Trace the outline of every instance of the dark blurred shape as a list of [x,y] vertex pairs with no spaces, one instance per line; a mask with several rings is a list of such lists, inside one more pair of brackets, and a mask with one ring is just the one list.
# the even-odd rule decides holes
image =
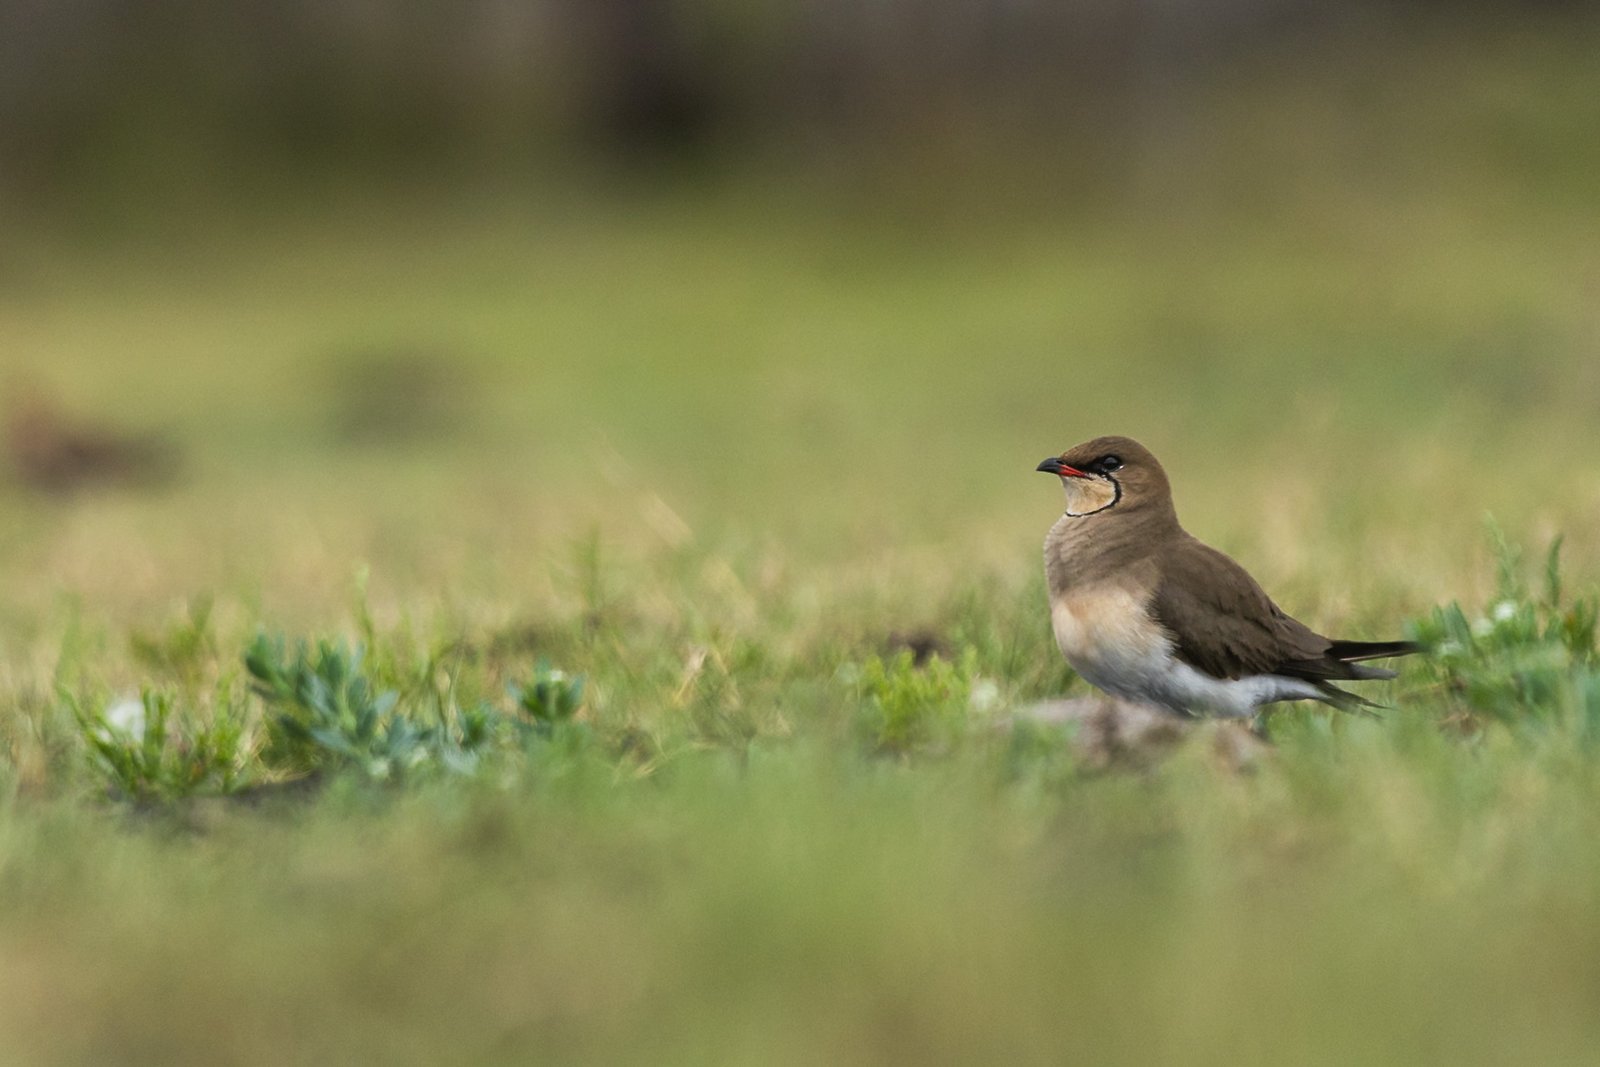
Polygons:
[[439,440],[458,434],[471,422],[473,390],[457,359],[443,349],[415,348],[362,350],[331,361],[329,387],[332,403],[332,433],[337,440],[350,444],[392,447]]
[[891,632],[885,642],[886,648],[891,656],[901,651],[910,651],[914,666],[923,666],[932,658],[937,657],[947,660],[953,659],[953,649],[949,642],[942,636],[931,630],[914,630],[906,632]]
[[575,17],[587,20],[596,91],[590,107],[594,126],[613,149],[636,155],[673,154],[700,147],[711,133],[715,122],[715,92],[698,57],[687,44],[675,0],[592,0],[574,9]]
[[19,482],[35,490],[50,493],[65,493],[89,487],[115,485],[151,489],[173,481],[179,470],[179,456],[174,444],[156,435],[128,433],[100,422],[74,418],[34,388],[15,389],[6,413],[6,455]]
[[561,635],[555,627],[539,622],[515,623],[492,633],[488,638],[485,651],[490,659],[524,659],[540,652],[546,652],[560,640]]

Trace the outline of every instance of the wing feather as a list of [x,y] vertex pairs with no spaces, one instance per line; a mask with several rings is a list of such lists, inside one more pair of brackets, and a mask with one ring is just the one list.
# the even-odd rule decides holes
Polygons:
[[1255,674],[1288,674],[1313,680],[1342,676],[1334,670],[1340,665],[1326,657],[1331,642],[1284,613],[1240,565],[1227,556],[1186,535],[1167,551],[1152,607],[1155,617],[1173,638],[1176,657],[1196,669],[1215,678],[1232,680]]

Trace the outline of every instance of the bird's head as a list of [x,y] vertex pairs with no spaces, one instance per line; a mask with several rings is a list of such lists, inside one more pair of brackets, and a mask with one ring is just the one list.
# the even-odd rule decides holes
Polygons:
[[1077,517],[1151,509],[1171,512],[1171,490],[1164,471],[1154,456],[1135,440],[1119,436],[1104,436],[1088,441],[1041,462],[1036,469],[1059,476],[1066,495],[1066,515]]

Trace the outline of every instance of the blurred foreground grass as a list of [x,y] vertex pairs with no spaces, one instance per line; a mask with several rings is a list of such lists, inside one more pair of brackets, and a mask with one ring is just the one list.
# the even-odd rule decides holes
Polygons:
[[[40,229],[7,245],[0,324],[6,372],[60,395],[78,415],[165,432],[185,456],[173,487],[45,497],[0,485],[0,1044],[16,1062],[930,1062],[1588,1062],[1600,1033],[1600,778],[1590,660],[1466,650],[1444,667],[1411,664],[1376,722],[1291,709],[1274,720],[1276,748],[1245,774],[1218,759],[1205,731],[1155,771],[1103,773],[1080,766],[1061,737],[997,728],[1007,709],[1077,686],[1049,645],[1037,549],[1059,501],[1035,461],[1101,431],[1138,435],[1167,462],[1188,527],[1239,556],[1290,610],[1323,629],[1379,639],[1451,599],[1488,612],[1496,581],[1481,516],[1535,548],[1565,534],[1568,588],[1584,594],[1600,575],[1599,248],[1581,139],[1600,96],[1562,89],[1588,65],[1542,68],[1514,49],[1495,60],[1474,52],[1470,92],[1432,66],[1371,88],[1369,126],[1343,128],[1291,92],[1217,109],[1208,166],[1126,197],[1027,184],[842,194],[756,180],[658,194],[524,190],[466,203],[382,196],[316,211],[211,219],[95,245]],[[241,655],[259,630],[359,641],[376,678],[418,715],[485,704],[504,713],[540,659],[585,676],[580,743],[514,746],[475,775],[416,774],[403,789],[330,774],[322,788],[139,806],[106,798],[74,716],[147,688],[190,724],[236,715],[255,739],[271,713],[250,691]],[[927,684],[893,649],[920,640],[944,649],[964,673]],[[885,692],[912,722],[889,739]]]

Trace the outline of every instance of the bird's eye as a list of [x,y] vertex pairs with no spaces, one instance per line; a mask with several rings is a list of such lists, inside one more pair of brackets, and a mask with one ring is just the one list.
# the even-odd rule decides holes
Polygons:
[[1107,455],[1097,460],[1096,467],[1100,473],[1110,473],[1117,470],[1122,466],[1122,462],[1120,458],[1114,455]]

